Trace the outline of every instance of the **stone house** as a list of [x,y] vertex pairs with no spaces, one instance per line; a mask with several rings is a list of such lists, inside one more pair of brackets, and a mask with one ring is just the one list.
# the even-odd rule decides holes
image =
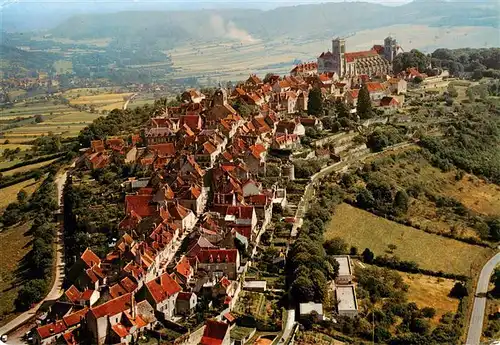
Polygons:
[[226,276],[230,279],[237,279],[237,274],[240,263],[240,257],[237,249],[202,249],[196,256],[198,263],[198,269],[203,270],[212,275],[219,276]]
[[192,314],[197,304],[197,295],[193,292],[179,292],[176,302],[176,310],[177,314],[186,316]]
[[166,320],[171,320],[176,313],[176,302],[178,294],[181,292],[182,288],[167,272],[155,279],[145,283],[145,298],[156,310],[162,314]]

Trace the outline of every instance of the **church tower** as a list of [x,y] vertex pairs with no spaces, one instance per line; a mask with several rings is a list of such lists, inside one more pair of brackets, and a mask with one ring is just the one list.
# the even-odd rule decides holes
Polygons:
[[390,36],[388,36],[384,41],[384,57],[392,64],[397,53],[398,47],[396,39],[395,39]]
[[346,68],[345,56],[346,50],[346,43],[345,39],[340,38],[336,38],[332,40],[332,52],[334,59],[334,66],[335,73],[337,73],[339,77],[341,77],[345,74]]
[[212,100],[213,106],[223,106],[227,104],[227,98],[228,98],[226,89],[223,88],[219,86],[219,87],[215,92],[213,96],[213,102]]

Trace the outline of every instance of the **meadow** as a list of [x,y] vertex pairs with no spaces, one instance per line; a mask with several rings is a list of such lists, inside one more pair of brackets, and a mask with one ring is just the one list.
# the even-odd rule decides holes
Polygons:
[[37,188],[41,184],[33,179],[30,179],[11,186],[0,189],[0,211],[6,207],[12,202],[16,200],[18,192],[23,189],[27,194],[29,198]]
[[[11,108],[0,111],[0,118],[2,130],[2,138],[8,140],[10,144],[24,143],[35,139],[40,136],[50,134],[48,133],[60,134],[66,137],[76,136],[80,130],[100,116],[99,114],[78,110],[63,104],[55,104],[43,101],[34,103],[20,103]],[[35,123],[34,115],[42,115],[43,121],[39,123]],[[17,118],[22,118],[22,121],[18,121]]]
[[416,303],[419,308],[430,307],[436,309],[436,315],[430,320],[437,326],[442,315],[448,312],[454,313],[458,310],[459,300],[448,296],[455,283],[455,280],[440,278],[418,274],[411,274],[401,273],[405,283],[409,286],[407,294],[409,301]]
[[335,214],[327,227],[325,238],[341,237],[351,246],[356,246],[360,252],[369,247],[376,255],[386,255],[390,244],[397,246],[392,254],[403,260],[416,262],[421,268],[436,271],[440,271],[457,274],[470,275],[472,270],[477,270],[492,254],[494,250],[469,244],[429,233],[378,217],[368,212],[343,203],[336,208]]

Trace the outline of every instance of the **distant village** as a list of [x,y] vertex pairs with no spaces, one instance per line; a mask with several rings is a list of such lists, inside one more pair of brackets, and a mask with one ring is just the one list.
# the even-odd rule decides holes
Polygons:
[[[121,185],[125,194],[125,217],[119,221],[120,235],[105,257],[99,257],[89,248],[79,255],[66,277],[70,286],[51,308],[52,321],[37,328],[33,339],[35,344],[135,344],[146,331],[156,331],[159,326],[178,328],[178,323],[197,312],[200,298],[221,306],[212,319],[205,320],[176,340],[174,344],[213,345],[245,344],[245,340],[233,333],[238,316],[233,311],[242,291],[267,291],[266,280],[247,280],[244,275],[252,266],[262,238],[273,217],[273,212],[287,206],[287,188],[281,183],[268,184],[264,181],[271,159],[269,152],[286,157],[298,150],[308,128],[322,130],[322,123],[316,116],[307,116],[310,90],[320,88],[323,98],[345,103],[354,114],[361,85],[367,85],[373,106],[392,112],[403,106],[408,84],[416,78],[426,80],[427,76],[412,68],[399,75],[392,75],[392,61],[401,50],[394,38],[388,37],[383,44],[362,52],[347,52],[345,39],[333,39],[331,51],[321,54],[316,61],[295,66],[288,77],[270,76],[265,82],[255,74],[232,89],[220,87],[210,96],[192,88],[182,93],[179,106],[167,106],[152,117],[140,133],[133,133],[129,139],[115,138],[92,141],[91,146],[82,150],[74,171],[89,171],[108,168],[119,156],[126,163],[150,172],[148,177],[130,178]],[[358,311],[350,256],[338,256],[339,274],[335,282],[339,314],[354,317]],[[280,181],[295,180],[294,165],[285,158],[278,163]],[[323,318],[322,304],[308,303],[300,305],[300,318],[315,313]],[[256,108],[252,114],[240,114],[233,106],[234,102]],[[287,252],[283,249],[274,258],[276,265],[284,265]],[[317,150],[316,154],[334,157],[334,151]],[[295,216],[283,219],[297,229]],[[430,77],[430,83],[438,83],[447,76]],[[290,242],[295,237],[291,231]]]

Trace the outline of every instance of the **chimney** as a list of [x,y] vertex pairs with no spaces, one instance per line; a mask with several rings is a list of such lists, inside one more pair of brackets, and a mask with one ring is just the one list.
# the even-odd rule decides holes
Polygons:
[[131,293],[131,313],[132,319],[136,320],[137,309],[136,311],[137,307],[135,302],[135,298],[134,293]]

